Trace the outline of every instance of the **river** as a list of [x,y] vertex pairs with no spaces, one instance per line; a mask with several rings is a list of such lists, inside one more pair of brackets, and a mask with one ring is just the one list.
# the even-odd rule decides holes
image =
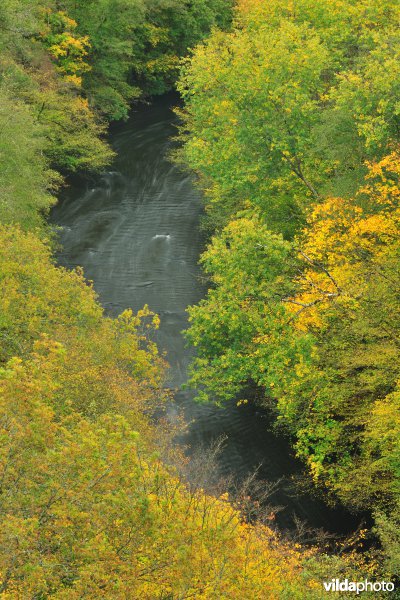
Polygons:
[[259,466],[259,477],[266,480],[283,479],[271,502],[285,507],[277,516],[277,522],[282,529],[292,528],[294,515],[315,527],[338,533],[352,531],[360,520],[342,510],[332,510],[311,496],[299,493],[292,485],[292,477],[300,472],[301,467],[292,455],[288,442],[270,432],[268,414],[252,405],[238,406],[234,400],[223,408],[196,403],[191,392],[179,389],[187,378],[187,368],[193,352],[186,346],[181,332],[187,326],[186,307],[198,301],[207,293],[197,264],[202,245],[199,224],[202,211],[201,197],[190,176],[169,162],[166,155],[171,147],[171,136],[176,135],[176,119],[170,107],[178,100],[172,95],[155,100],[152,105],[135,108],[128,122],[112,127],[109,139],[118,156],[111,170],[91,180],[83,180],[70,186],[52,212],[51,221],[61,227],[60,240],[62,244],[59,262],[68,267],[83,266],[86,278],[91,279],[107,314],[116,315],[126,308],[137,310],[146,304],[160,315],[161,323],[157,341],[161,350],[165,351],[170,365],[169,385],[177,390],[174,404],[169,407],[170,419],[182,408],[189,427],[183,441],[194,450],[207,446],[222,435],[227,439],[217,461],[218,473],[222,476],[233,475],[240,479]]

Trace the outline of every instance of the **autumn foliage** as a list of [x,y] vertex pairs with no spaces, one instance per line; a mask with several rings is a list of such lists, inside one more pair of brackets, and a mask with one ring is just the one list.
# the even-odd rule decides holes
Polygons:
[[301,575],[301,567],[308,555],[281,540],[268,527],[247,525],[240,513],[230,505],[227,494],[215,499],[201,489],[185,486],[172,467],[165,466],[160,458],[171,460],[168,435],[150,419],[153,412],[160,409],[165,393],[162,388],[163,363],[149,337],[159,321],[146,308],[136,316],[127,311],[115,320],[104,317],[92,290],[79,272],[69,272],[53,264],[49,247],[33,234],[3,227],[0,231],[1,294],[0,301],[2,352],[0,374],[0,476],[2,481],[0,544],[0,597],[105,598],[124,597],[151,598],[194,596],[198,598],[262,598],[301,597],[306,588],[313,598],[315,586],[311,575]]
[[189,309],[191,324],[187,337],[198,348],[192,371],[192,381],[202,399],[221,401],[234,396],[250,383],[259,387],[258,399],[275,415],[277,428],[288,432],[298,456],[304,461],[315,484],[333,502],[340,501],[353,510],[372,510],[377,524],[374,530],[382,542],[381,564],[390,574],[399,570],[399,482],[400,478],[399,367],[399,241],[400,153],[398,91],[400,83],[399,70],[398,2],[296,1],[239,0],[232,32],[214,32],[183,65],[180,88],[185,100],[181,138],[184,144],[176,157],[194,170],[205,193],[206,227],[211,237],[201,260],[211,283],[207,298]]
[[[191,493],[145,444],[140,433],[133,429],[126,418],[108,412],[94,421],[73,412],[60,411],[59,395],[62,384],[56,376],[65,359],[64,348],[58,343],[43,340],[36,344],[29,360],[13,359],[0,371],[2,508],[0,569],[2,597],[103,598],[121,597],[148,598],[193,595],[198,598],[235,597],[278,597],[283,590],[295,591],[299,558],[297,552],[282,545],[271,531],[247,526],[224,498],[216,499],[205,495],[201,490]],[[75,395],[85,401],[92,384],[86,382]]]
[[[73,3],[74,18],[62,7],[40,1],[28,3],[10,0],[0,7],[1,35],[0,176],[1,181],[0,226],[0,594],[1,598],[168,598],[301,597],[305,589],[314,595],[313,573],[303,573],[303,564],[312,554],[283,541],[270,528],[248,524],[226,495],[212,497],[199,488],[185,484],[171,465],[184,459],[171,443],[173,432],[161,417],[168,393],[164,388],[165,364],[152,339],[160,320],[145,306],[136,316],[128,309],[116,319],[105,317],[91,285],[79,270],[71,271],[56,266],[53,256],[54,234],[43,220],[62,181],[61,173],[102,168],[113,154],[101,138],[105,129],[99,111],[112,118],[126,114],[127,102],[134,95],[125,78],[131,70],[143,73],[151,86],[165,89],[173,79],[178,61],[176,54],[185,50],[190,40],[200,38],[224,7],[218,1],[187,5],[181,15],[197,26],[177,34],[174,28],[183,27],[175,12],[176,2],[161,11],[149,6],[146,15],[127,2],[137,18],[129,24],[125,12],[115,12],[111,2],[102,3],[101,11],[82,3]],[[152,48],[153,60],[133,56],[128,34],[134,31],[147,53]],[[102,12],[112,11],[113,20],[109,22]],[[162,65],[162,55],[167,48],[170,56]]]
[[[231,27],[232,4],[223,0],[102,0],[98,1],[7,0],[0,5],[0,497],[0,597],[5,598],[271,599],[324,598],[321,581],[345,574],[359,581],[366,575],[390,577],[399,570],[400,390],[398,339],[399,208],[400,184],[398,2],[335,0],[238,0]],[[307,467],[312,480],[331,502],[340,501],[353,510],[372,510],[379,549],[362,558],[353,540],[336,555],[287,542],[265,524],[248,522],[226,494],[213,496],[181,479],[173,465],[184,459],[170,441],[174,433],[161,417],[169,393],[163,388],[166,365],[152,339],[160,320],[145,306],[137,315],[128,310],[115,319],[105,316],[92,287],[79,269],[70,271],[55,265],[54,234],[44,220],[66,175],[102,169],[114,156],[104,138],[106,122],[127,117],[131,101],[172,88],[181,65],[179,89],[185,102],[181,126],[182,148],[176,157],[196,172],[205,193],[209,242],[201,260],[210,284],[208,296],[190,311],[189,341],[198,349],[190,374],[202,400],[224,401],[251,383]],[[364,541],[365,529],[353,537]],[[188,58],[179,61],[200,41]]]

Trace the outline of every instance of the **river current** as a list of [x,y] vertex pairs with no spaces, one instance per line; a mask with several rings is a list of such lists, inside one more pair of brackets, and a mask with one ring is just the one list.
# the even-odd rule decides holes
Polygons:
[[187,325],[186,307],[197,302],[207,293],[198,264],[202,243],[199,226],[202,210],[201,196],[190,175],[180,170],[167,159],[176,130],[176,119],[171,108],[177,97],[167,96],[133,110],[129,121],[114,127],[110,134],[110,141],[117,155],[113,168],[94,179],[72,183],[52,212],[52,222],[61,227],[60,239],[62,247],[58,262],[68,267],[82,266],[86,277],[93,282],[106,313],[113,316],[128,308],[139,310],[145,304],[160,315],[161,321],[157,342],[170,364],[169,385],[176,390],[174,403],[169,408],[170,419],[181,409],[189,426],[182,441],[194,450],[208,446],[222,436],[226,439],[217,460],[218,475],[232,475],[240,480],[259,466],[258,477],[270,481],[283,478],[270,503],[286,507],[276,516],[279,526],[284,529],[293,527],[294,515],[312,526],[339,533],[350,531],[357,526],[358,520],[344,511],[328,509],[321,501],[301,493],[292,485],[292,479],[302,468],[292,455],[289,442],[271,433],[268,414],[251,404],[238,406],[234,400],[222,408],[196,403],[192,392],[180,389],[187,379],[187,370],[193,351],[186,346],[182,332]]

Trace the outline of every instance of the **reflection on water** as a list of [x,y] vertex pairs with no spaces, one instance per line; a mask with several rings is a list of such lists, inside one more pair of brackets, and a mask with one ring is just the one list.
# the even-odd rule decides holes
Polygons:
[[[59,261],[68,267],[83,266],[87,278],[93,280],[101,301],[109,314],[114,315],[129,307],[136,311],[146,304],[162,317],[157,343],[166,352],[171,368],[169,384],[179,388],[186,379],[191,350],[186,347],[181,333],[187,324],[185,309],[188,305],[198,302],[206,293],[199,279],[200,271],[197,263],[201,247],[199,220],[201,212],[201,199],[189,175],[180,171],[166,159],[171,136],[176,134],[170,99],[162,98],[149,107],[142,107],[133,113],[131,120],[115,129],[110,138],[118,156],[113,169],[89,183],[80,184],[68,192],[53,211],[52,220],[62,227],[61,241],[64,247]],[[184,408],[187,421],[192,423],[184,442],[195,448],[209,443],[224,434],[228,438],[218,462],[221,475],[234,474],[240,478],[261,464],[260,476],[268,480],[291,476],[299,470],[299,465],[291,456],[288,444],[268,431],[268,416],[251,405],[237,406],[234,400],[222,409],[209,405],[196,404],[189,392],[178,391],[175,400],[176,404]],[[283,484],[271,502],[287,507],[278,517],[281,527],[291,527],[293,514],[315,526],[339,532],[354,528],[354,519],[344,513],[329,510],[320,502],[294,493],[289,484]],[[175,412],[171,406],[171,419]]]

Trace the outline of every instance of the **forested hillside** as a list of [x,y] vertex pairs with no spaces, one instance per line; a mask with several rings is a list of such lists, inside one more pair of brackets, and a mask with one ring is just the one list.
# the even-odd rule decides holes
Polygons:
[[182,160],[195,170],[206,195],[207,229],[213,236],[201,260],[212,286],[206,299],[189,310],[192,324],[188,336],[198,349],[191,380],[205,398],[228,399],[252,381],[263,391],[262,403],[275,413],[277,429],[289,433],[298,456],[304,460],[315,483],[332,502],[340,500],[352,509],[372,509],[387,568],[394,574],[399,570],[400,527],[399,298],[400,246],[399,242],[400,150],[400,39],[398,31],[400,12],[398,1],[327,1],[240,0],[232,33],[215,32],[185,63],[179,89],[185,99]]
[[[0,598],[11,599],[81,598],[206,599],[324,598],[322,581],[344,576],[357,581],[369,577],[390,578],[398,567],[399,396],[397,364],[399,177],[398,123],[399,50],[397,2],[307,2],[240,0],[238,9],[225,0],[1,0],[0,11]],[[106,317],[85,274],[56,266],[55,235],[46,218],[60,190],[71,175],[100,171],[114,159],[106,137],[109,122],[127,118],[131,104],[173,88],[183,60],[180,90],[185,100],[182,160],[198,173],[206,193],[208,230],[213,237],[201,260],[212,284],[206,300],[190,309],[192,324],[189,336],[199,350],[192,381],[208,395],[229,398],[251,379],[264,391],[265,401],[326,494],[358,509],[373,506],[381,547],[364,556],[356,551],[364,532],[337,551],[303,546],[284,539],[263,522],[248,522],[235,501],[225,494],[215,497],[184,481],[174,466],[185,461],[172,441],[174,432],[158,417],[169,396],[165,388],[166,363],[152,340],[160,319],[145,306],[137,315],[128,310],[115,319]]]

